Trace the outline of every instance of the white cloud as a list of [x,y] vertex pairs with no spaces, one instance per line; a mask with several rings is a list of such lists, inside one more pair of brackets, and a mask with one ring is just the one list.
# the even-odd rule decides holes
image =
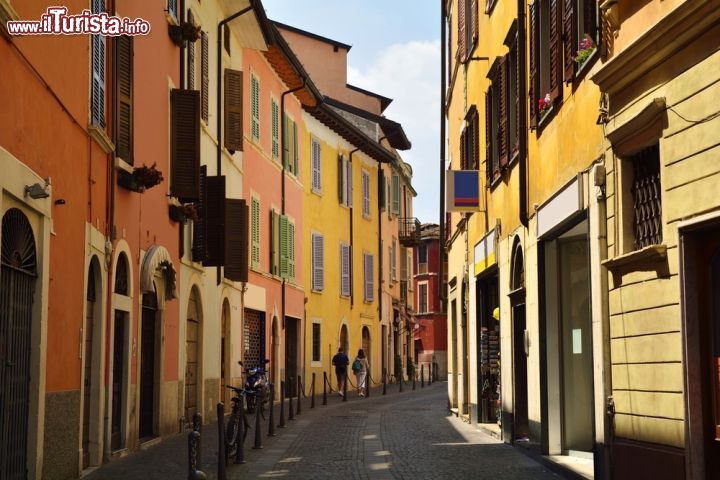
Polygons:
[[438,202],[439,196],[439,147],[440,127],[439,122],[440,100],[440,41],[414,41],[392,45],[381,51],[370,66],[363,70],[349,66],[348,71],[348,83],[394,99],[392,103],[385,112],[386,116],[402,124],[413,146],[411,150],[400,154],[412,165],[414,172],[413,185],[419,194],[414,204],[414,214],[424,222],[438,222],[439,212]]

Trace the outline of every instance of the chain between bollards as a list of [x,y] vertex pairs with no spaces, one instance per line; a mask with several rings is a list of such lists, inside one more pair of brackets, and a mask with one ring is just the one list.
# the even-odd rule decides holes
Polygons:
[[218,480],[226,480],[226,465],[225,444],[224,431],[225,433],[224,410],[224,404],[220,401],[217,405],[218,435],[218,457],[217,476]]
[[315,408],[315,372],[313,372],[312,377],[312,385],[310,388],[310,407],[311,409]]
[[269,404],[269,409],[268,434],[271,437],[276,436],[275,430],[274,417],[274,398],[275,396],[274,391],[275,385],[270,383],[269,393],[270,397]]
[[327,377],[327,373],[323,371],[323,400],[322,405],[325,406],[327,405],[327,381],[328,383]]
[[285,381],[281,381],[280,396],[280,418],[278,428],[286,428],[285,419],[284,407],[285,401]]

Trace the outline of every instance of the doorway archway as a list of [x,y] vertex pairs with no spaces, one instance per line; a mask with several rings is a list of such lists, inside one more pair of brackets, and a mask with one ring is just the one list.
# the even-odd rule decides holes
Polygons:
[[513,431],[512,435],[513,441],[521,440],[526,441],[529,437],[527,365],[528,361],[527,340],[526,310],[525,303],[525,278],[523,249],[519,237],[515,237],[512,252],[510,296],[512,308],[512,327],[513,335],[512,340],[513,362],[513,420],[512,425]]
[[82,427],[82,469],[99,464],[98,451],[100,431],[99,419],[100,397],[102,379],[100,374],[101,348],[101,322],[103,317],[102,310],[102,285],[100,268],[98,258],[94,255],[90,262],[87,275],[85,320],[83,324],[83,382],[82,386],[83,396]]
[[192,286],[188,302],[186,320],[186,353],[184,414],[187,423],[191,422],[194,414],[198,412],[199,399],[202,386],[200,380],[201,338],[201,309],[199,293],[196,286]]

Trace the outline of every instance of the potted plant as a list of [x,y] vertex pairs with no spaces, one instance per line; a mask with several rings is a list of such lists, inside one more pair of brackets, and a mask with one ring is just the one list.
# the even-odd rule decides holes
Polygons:
[[198,216],[197,209],[195,204],[189,203],[190,204],[172,205],[169,206],[169,214],[171,219],[176,222],[180,222],[184,223],[189,220],[198,221]]
[[575,58],[576,63],[580,66],[586,62],[596,49],[596,45],[592,39],[588,34],[584,34],[584,35],[579,45],[579,49]]
[[161,183],[164,179],[161,171],[157,170],[155,162],[149,167],[145,165],[135,168],[133,172],[133,177],[136,179],[137,183],[147,189],[151,188]]
[[548,111],[551,107],[552,105],[552,101],[549,93],[545,93],[547,94],[542,98],[538,100],[538,110],[540,114],[541,115]]
[[184,41],[195,42],[200,38],[201,26],[196,26],[194,23],[185,21],[180,25],[169,25],[168,30],[170,37],[176,45],[181,46]]

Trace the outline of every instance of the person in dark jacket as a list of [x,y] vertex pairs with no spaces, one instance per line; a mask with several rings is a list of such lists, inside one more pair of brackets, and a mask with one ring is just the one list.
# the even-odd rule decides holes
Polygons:
[[342,346],[338,348],[338,352],[332,359],[332,363],[335,367],[335,372],[336,372],[339,395],[343,397],[344,386],[346,379],[347,372],[347,368],[349,363],[349,358],[344,352],[343,348]]

